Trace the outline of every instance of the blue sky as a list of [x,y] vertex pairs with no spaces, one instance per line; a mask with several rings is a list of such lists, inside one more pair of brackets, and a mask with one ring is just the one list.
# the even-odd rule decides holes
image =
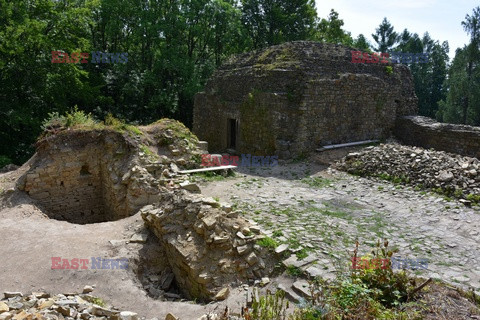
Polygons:
[[480,1],[468,0],[423,0],[381,1],[365,0],[361,1],[345,0],[336,0],[332,1],[316,0],[316,4],[319,17],[326,18],[332,8],[339,13],[339,17],[345,21],[344,29],[352,33],[353,38],[362,32],[370,42],[374,42],[371,35],[379,25],[385,16],[394,27],[395,31],[400,33],[406,28],[413,33],[417,33],[421,36],[428,31],[432,39],[442,42],[447,40],[450,47],[450,58],[453,58],[456,48],[461,47],[469,41],[469,37],[460,24],[465,18],[466,14],[472,14],[473,8],[480,5]]

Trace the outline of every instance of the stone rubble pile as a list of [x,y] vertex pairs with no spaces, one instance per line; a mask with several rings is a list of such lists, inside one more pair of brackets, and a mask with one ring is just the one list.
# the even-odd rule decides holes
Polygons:
[[473,199],[480,196],[480,161],[476,158],[462,156],[441,151],[429,150],[417,147],[406,146],[392,143],[366,147],[363,151],[349,154],[334,165],[335,168],[350,173],[365,176],[376,176],[390,179],[396,182],[409,183],[419,187],[439,190],[462,199],[461,201],[467,204]]
[[98,306],[97,302],[102,301],[89,294],[93,288],[86,286],[81,294],[59,294],[52,296],[48,293],[44,292],[34,292],[29,295],[24,295],[20,292],[4,292],[4,298],[0,302],[0,320],[30,320],[39,319],[72,320],[76,319],[81,320],[97,319],[120,320],[138,320],[138,314],[128,311],[120,311],[113,308]]
[[140,210],[146,226],[150,228],[163,244],[166,250],[167,260],[175,276],[176,281],[183,294],[189,298],[195,298],[205,300],[224,300],[228,295],[230,286],[254,281],[270,274],[274,266],[273,255],[265,248],[259,246],[255,243],[264,236],[260,234],[260,228],[243,218],[227,204],[222,204],[211,198],[204,198],[200,195],[192,194],[182,190],[163,194],[159,204],[149,205]]

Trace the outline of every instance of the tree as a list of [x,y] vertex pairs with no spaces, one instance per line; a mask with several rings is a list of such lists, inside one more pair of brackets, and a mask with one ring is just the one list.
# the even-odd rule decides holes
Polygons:
[[479,46],[480,42],[480,7],[476,7],[471,16],[467,14],[465,20],[461,23],[465,30],[470,36],[470,43],[463,48],[457,49],[456,54],[449,72],[448,78],[445,82],[445,87],[448,92],[446,99],[440,101],[440,108],[437,114],[438,119],[448,122],[476,125],[480,125],[480,70],[479,66],[480,60]]
[[289,41],[313,39],[317,17],[314,0],[241,0],[242,5],[241,7],[242,13],[242,23],[252,42],[251,49],[257,49]]
[[370,51],[371,46],[369,42],[363,34],[359,34],[359,35],[353,42],[353,47],[360,49],[364,51]]
[[387,19],[386,16],[382,22],[376,30],[376,33],[372,34],[373,38],[378,45],[374,49],[379,52],[387,52],[394,47],[398,40],[398,33],[394,32],[394,28]]
[[332,9],[327,19],[322,18],[318,24],[316,36],[316,40],[321,41],[340,44],[351,45],[353,44],[353,40],[350,33],[342,29],[344,22],[342,19],[339,19],[339,14]]
[[463,123],[467,123],[467,114],[469,106],[469,102],[473,89],[472,79],[473,73],[473,67],[474,63],[479,61],[480,28],[480,7],[478,7],[473,10],[472,16],[467,14],[465,19],[462,23],[464,30],[471,36],[471,40],[470,44],[466,47],[467,55],[467,93],[463,99],[462,119]]

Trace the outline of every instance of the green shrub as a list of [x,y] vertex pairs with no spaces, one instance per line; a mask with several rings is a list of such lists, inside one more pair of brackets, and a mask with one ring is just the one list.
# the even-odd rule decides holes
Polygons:
[[12,163],[11,159],[5,156],[1,156],[0,154],[0,169],[6,166],[7,165]]
[[91,114],[86,114],[83,110],[79,110],[76,105],[70,112],[66,112],[65,116],[61,115],[57,112],[49,113],[48,115],[49,117],[43,121],[42,126],[42,130],[62,129],[80,126],[81,127],[96,128],[101,126],[97,120],[95,120]]
[[278,242],[275,240],[269,237],[265,237],[257,241],[257,244],[260,246],[271,249],[275,249],[278,245]]
[[143,133],[135,126],[128,124],[123,121],[119,119],[114,117],[111,113],[108,113],[105,119],[105,125],[112,128],[117,131],[121,132],[125,132],[129,133],[133,137],[142,135]]

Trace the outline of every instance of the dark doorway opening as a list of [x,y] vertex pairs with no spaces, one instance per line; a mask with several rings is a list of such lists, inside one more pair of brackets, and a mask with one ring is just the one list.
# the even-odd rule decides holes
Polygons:
[[236,149],[237,145],[238,122],[238,120],[234,119],[233,119],[228,119],[227,130],[227,148],[232,149]]

